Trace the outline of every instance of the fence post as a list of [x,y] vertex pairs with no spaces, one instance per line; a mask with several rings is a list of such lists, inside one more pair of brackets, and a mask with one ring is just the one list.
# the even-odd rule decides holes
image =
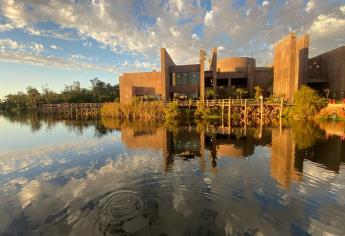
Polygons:
[[281,98],[280,105],[280,115],[279,113],[280,121],[282,117],[283,103],[283,98]]
[[228,126],[230,130],[231,124],[231,97],[228,102],[229,103],[228,106]]
[[260,122],[262,125],[263,121],[263,96],[260,96]]
[[244,102],[244,108],[245,106],[244,115],[244,122],[246,127],[247,123],[247,99],[245,99]]
[[222,103],[222,120],[224,116],[224,111],[225,101],[223,98]]

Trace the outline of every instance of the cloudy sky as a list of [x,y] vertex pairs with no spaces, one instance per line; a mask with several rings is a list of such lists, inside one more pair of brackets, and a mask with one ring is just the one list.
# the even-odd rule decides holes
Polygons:
[[309,33],[311,38],[310,57],[345,44],[345,0],[339,0],[208,0],[48,0],[0,0],[0,98],[8,93],[25,89],[29,84],[40,88],[47,85],[56,90],[62,90],[65,84],[78,80],[84,86],[88,86],[88,81],[95,77],[108,82],[117,83],[119,74],[126,71],[148,71],[159,68],[159,48],[165,47],[177,63],[183,64],[192,62],[196,63],[199,49],[209,51],[211,47],[218,46],[221,57],[231,56],[254,56],[258,65],[267,65],[271,63],[274,43],[290,31],[295,31],[299,34]]

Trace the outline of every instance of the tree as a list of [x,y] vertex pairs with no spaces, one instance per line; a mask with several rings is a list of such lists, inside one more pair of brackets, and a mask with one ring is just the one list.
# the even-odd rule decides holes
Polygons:
[[258,85],[254,87],[255,93],[255,99],[258,100],[260,99],[260,96],[262,96],[263,89]]
[[235,90],[235,94],[237,98],[237,99],[241,99],[245,97],[248,93],[248,91],[242,88],[238,88]]
[[28,98],[28,103],[29,103],[28,105],[33,108],[37,108],[38,102],[40,99],[40,95],[39,91],[35,88],[30,86],[28,86],[26,90]]
[[26,94],[20,91],[16,93],[18,94],[9,94],[5,96],[5,105],[6,109],[11,109],[15,108],[19,109],[24,107],[27,105],[28,99]]
[[217,93],[216,89],[212,88],[208,89],[206,91],[206,97],[208,98],[213,97],[211,98],[216,98],[217,94]]
[[299,90],[295,92],[294,97],[294,105],[292,109],[292,114],[295,118],[300,119],[306,119],[311,118],[325,106],[325,100],[318,95],[316,91],[307,86],[302,85]]

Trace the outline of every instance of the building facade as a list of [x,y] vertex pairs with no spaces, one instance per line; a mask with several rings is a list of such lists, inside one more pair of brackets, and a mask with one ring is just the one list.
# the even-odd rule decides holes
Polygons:
[[248,91],[249,96],[254,96],[254,87],[258,85],[262,88],[265,96],[273,95],[278,96],[282,96],[291,101],[295,92],[301,85],[305,84],[322,91],[329,89],[330,97],[344,97],[345,85],[345,48],[344,46],[311,59],[308,58],[309,48],[309,35],[304,35],[298,38],[295,33],[291,33],[276,44],[274,52],[274,60],[273,67],[256,67],[256,59],[247,57],[240,57],[218,58],[217,48],[212,49],[208,60],[206,60],[206,52],[200,49],[199,60],[199,64],[177,65],[170,56],[166,49],[162,48],[160,53],[161,71],[129,73],[125,73],[119,78],[120,88],[120,103],[129,103],[136,97],[143,99],[151,98],[150,99],[167,101],[175,99],[198,99],[203,100],[211,96],[212,92],[216,92],[219,98],[229,98],[236,88],[242,88]]

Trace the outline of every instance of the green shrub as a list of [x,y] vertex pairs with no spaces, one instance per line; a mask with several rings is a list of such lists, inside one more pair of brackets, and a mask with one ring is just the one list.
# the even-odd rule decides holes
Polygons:
[[294,105],[291,111],[291,114],[294,118],[299,119],[309,119],[315,116],[325,105],[325,99],[321,98],[317,93],[316,91],[307,86],[302,86],[299,90],[295,92],[294,97]]
[[170,103],[164,108],[163,113],[164,111],[164,116],[166,120],[170,120],[177,119],[179,116],[180,118],[181,113],[178,102],[175,101]]
[[261,95],[262,97],[263,89],[258,85],[254,87],[255,93],[255,99],[257,100],[261,99],[260,98]]
[[206,106],[204,102],[199,102],[197,105],[197,107],[194,113],[194,116],[197,118],[207,118],[211,116],[211,109],[207,107]]

